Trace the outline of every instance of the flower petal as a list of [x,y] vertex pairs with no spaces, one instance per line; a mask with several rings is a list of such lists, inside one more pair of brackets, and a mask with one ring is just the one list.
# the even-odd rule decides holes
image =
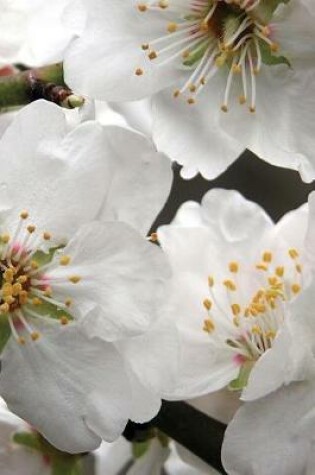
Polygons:
[[35,342],[27,342],[25,346],[19,345],[11,338],[3,353],[0,381],[0,391],[11,409],[17,414],[27,420],[45,436],[47,440],[61,450],[73,453],[93,450],[100,444],[101,438],[111,441],[118,437],[123,430],[130,412],[130,391],[122,360],[113,346],[97,340],[90,341],[81,333],[76,325],[73,324],[67,328],[57,330],[45,329],[40,339]]
[[163,207],[170,191],[173,175],[169,158],[155,150],[150,140],[139,134],[119,127],[105,127],[104,131],[108,145],[111,150],[111,155],[116,171],[109,189],[101,218],[107,221],[116,220],[125,222],[136,228],[141,233],[146,234],[151,227],[157,215]]
[[[88,335],[102,338],[108,341],[119,339],[129,336],[143,333],[155,319],[164,294],[165,281],[169,275],[169,269],[164,255],[158,247],[148,242],[126,224],[109,222],[105,223],[93,222],[80,228],[75,236],[64,249],[65,254],[71,256],[72,260],[70,266],[60,266],[47,273],[47,278],[51,279],[51,285],[56,294],[73,297],[74,301],[74,316],[80,318],[88,311],[95,308],[93,316],[82,319],[82,327]],[[81,281],[75,285],[68,280],[70,275],[77,275],[81,277]]]

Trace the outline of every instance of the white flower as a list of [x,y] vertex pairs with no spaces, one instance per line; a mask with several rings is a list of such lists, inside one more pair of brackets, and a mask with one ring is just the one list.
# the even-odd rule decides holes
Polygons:
[[246,403],[239,410],[233,420],[229,425],[226,431],[222,451],[222,460],[227,473],[233,475],[312,475],[314,471],[315,426],[314,409],[315,386],[313,382],[294,383],[260,400]]
[[35,451],[14,443],[13,439],[13,435],[20,431],[31,431],[28,425],[23,421],[8,410],[2,403],[0,409],[0,470],[2,475],[31,475],[45,475],[50,473],[50,468],[42,455]]
[[192,464],[184,462],[178,454],[177,447],[175,443],[171,441],[167,446],[163,446],[157,438],[155,438],[149,442],[149,447],[143,455],[134,460],[132,452],[132,444],[121,438],[113,444],[103,443],[99,449],[95,452],[96,466],[96,475],[117,475],[121,471],[125,470],[126,475],[163,475],[163,466],[169,475],[189,475],[216,474],[217,472],[208,468],[208,470],[195,468]]
[[70,42],[83,28],[85,19],[83,7],[79,0],[57,0],[53,2],[48,2],[44,0],[0,0],[1,11],[0,22],[0,64],[20,62],[30,66],[39,66],[62,60],[64,50]]
[[315,168],[312,160],[314,128],[312,117],[314,108],[313,98],[314,52],[315,48],[314,15],[311,0],[292,0],[284,5],[280,0],[271,3],[264,0],[163,0],[135,1],[118,0],[114,3],[101,0],[85,0],[88,12],[87,25],[81,36],[73,42],[65,56],[66,81],[78,92],[102,99],[118,101],[133,100],[158,93],[153,99],[153,124],[154,138],[158,147],[180,163],[212,179],[226,169],[246,147],[272,164],[300,170],[305,180],[315,179]]
[[[0,344],[2,368],[0,378],[0,392],[14,412],[30,422],[54,445],[64,451],[75,452],[91,450],[98,446],[102,438],[110,441],[119,436],[129,418],[139,422],[152,418],[160,407],[160,398],[153,391],[162,376],[156,375],[159,365],[151,369],[152,378],[151,387],[144,387],[144,381],[149,375],[145,368],[143,381],[140,366],[146,364],[145,353],[149,346],[159,349],[156,338],[163,338],[163,327],[166,341],[172,340],[172,330],[156,319],[169,269],[160,249],[146,240],[134,228],[145,235],[165,200],[171,184],[171,173],[169,160],[154,150],[150,142],[140,135],[118,127],[103,127],[93,120],[71,129],[62,110],[55,105],[40,101],[23,109],[0,140],[0,245],[1,259]],[[124,359],[124,344],[135,356],[128,361]],[[148,359],[154,358],[153,349]],[[143,334],[152,327],[154,331]]]
[[308,285],[312,281],[305,256],[304,242],[308,221],[314,227],[314,199],[309,200],[312,211],[308,212],[307,204],[287,214],[275,225],[259,206],[246,200],[235,191],[212,190],[204,197],[202,205],[192,202],[183,205],[173,223],[158,230],[159,242],[170,260],[173,271],[171,298],[166,311],[170,320],[176,320],[181,340],[181,366],[175,391],[167,396],[188,398],[216,391],[228,385],[233,389],[243,390],[242,399],[254,399],[262,396],[293,380],[302,379],[313,370],[313,364],[309,356],[309,345],[301,345],[292,324],[309,298]]

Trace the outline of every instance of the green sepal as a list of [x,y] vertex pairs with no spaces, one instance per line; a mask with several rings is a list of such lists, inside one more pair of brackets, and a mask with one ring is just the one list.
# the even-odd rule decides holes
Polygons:
[[151,443],[151,439],[150,439],[143,442],[132,442],[132,452],[133,456],[135,459],[139,459],[141,457],[147,452],[149,448]]
[[29,432],[18,432],[13,435],[12,439],[16,444],[21,445],[25,447],[30,448],[34,450],[42,452],[42,444],[40,438],[39,438],[37,433]]
[[286,4],[288,4],[290,0],[265,0],[262,2],[260,2],[259,6],[254,9],[254,14],[257,19],[264,24],[268,24],[271,20],[274,13],[281,3]]
[[52,459],[51,464],[51,475],[82,475],[82,465],[80,459],[76,456],[72,456],[66,455],[63,457],[59,456]]
[[1,354],[11,335],[11,329],[9,324],[8,317],[6,314],[2,314],[4,315],[0,315],[0,354]]
[[188,58],[187,58],[183,61],[183,65],[188,67],[192,66],[197,62],[202,59],[208,47],[208,42],[204,43],[206,42],[203,39],[201,42],[197,44],[195,48],[190,52]]
[[275,55],[271,50],[268,44],[266,44],[262,39],[259,43],[259,45],[262,57],[262,62],[267,65],[273,66],[274,65],[284,64],[291,68],[291,64],[289,60],[284,56],[283,55],[279,56]]
[[231,382],[228,387],[229,390],[234,391],[241,391],[247,385],[250,373],[252,369],[254,363],[251,361],[249,361],[244,363],[241,367],[239,371],[238,377]]

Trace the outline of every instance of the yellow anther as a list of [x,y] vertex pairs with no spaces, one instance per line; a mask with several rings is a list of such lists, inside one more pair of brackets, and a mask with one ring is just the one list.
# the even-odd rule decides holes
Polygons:
[[81,281],[81,277],[77,275],[74,275],[69,277],[69,281],[74,284],[76,284],[80,282]]
[[43,235],[43,239],[46,240],[50,240],[51,238],[51,234],[48,232],[44,232]]
[[8,296],[12,296],[13,291],[13,287],[12,287],[11,283],[7,282],[5,283],[4,283],[1,290],[2,290],[2,295],[3,297]]
[[156,233],[151,233],[150,237],[149,238],[150,241],[153,242],[158,242],[158,234]]
[[18,339],[18,343],[21,345],[25,345],[26,341],[24,337],[19,337]]
[[259,303],[256,303],[252,304],[252,309],[253,309],[258,313],[265,313],[266,311],[266,306],[263,304]]
[[31,234],[35,232],[36,228],[34,225],[30,225],[28,226],[27,227],[27,231]]
[[158,6],[162,9],[166,9],[169,5],[168,0],[160,0],[158,5],[160,5]]
[[280,266],[275,269],[275,274],[279,277],[283,277],[284,273],[284,267],[282,266]]
[[274,331],[271,330],[266,333],[266,337],[272,340],[275,338],[276,334]]
[[187,103],[190,105],[196,104],[195,103],[195,99],[191,97],[187,99]]
[[261,264],[257,264],[256,267],[256,269],[266,271],[268,271],[268,266],[265,264],[259,263]]
[[235,273],[237,273],[239,270],[239,265],[238,263],[233,261],[229,263],[229,268],[230,272]]
[[296,267],[296,271],[299,273],[302,273],[302,265],[300,264],[296,264],[295,269]]
[[8,234],[3,234],[2,236],[1,234],[1,239],[2,243],[7,244],[10,240],[10,235]]
[[14,272],[12,268],[9,268],[4,272],[3,277],[5,281],[5,282],[12,283],[12,282],[14,278]]
[[40,333],[38,332],[32,332],[31,334],[31,338],[33,341],[37,341],[40,337]]
[[26,281],[27,283],[28,277],[25,275],[21,275],[17,278],[17,282],[21,284],[24,284]]
[[277,276],[272,276],[268,278],[268,281],[271,286],[277,286],[275,285],[279,284],[279,282]]
[[178,26],[177,23],[173,22],[172,22],[167,25],[167,30],[169,33],[173,33],[177,31]]
[[14,283],[12,287],[12,294],[14,297],[19,295],[19,294],[22,290],[23,289],[21,284],[19,283]]
[[208,312],[212,307],[212,303],[210,299],[206,299],[203,301],[203,305],[206,309]]
[[34,297],[32,300],[32,304],[35,306],[37,306],[42,305],[43,301],[39,298],[38,297]]
[[200,80],[200,84],[203,85],[207,84],[206,83],[206,78],[204,77],[203,76]]
[[228,112],[228,108],[227,105],[223,104],[221,107],[221,111],[227,113]]
[[26,220],[29,216],[29,215],[28,211],[25,210],[20,213],[20,218],[24,220]]
[[152,60],[156,59],[157,57],[157,53],[155,51],[151,51],[148,55],[149,59]]
[[194,93],[195,92],[196,92],[197,87],[193,84],[192,83],[189,87],[190,92]]
[[180,95],[180,90],[175,90],[173,94],[173,97],[176,98]]
[[208,276],[208,285],[209,287],[213,287],[214,285],[214,278],[212,276]]
[[249,110],[251,113],[255,113],[256,112],[256,108],[252,106],[251,107],[250,105]]
[[239,304],[235,303],[231,305],[231,309],[234,316],[236,316],[240,314],[241,310],[241,308]]
[[148,8],[146,4],[138,4],[138,6],[137,7],[140,12],[146,12]]
[[215,325],[212,319],[208,318],[209,319],[204,320],[204,324],[203,329],[206,333],[212,333],[215,329]]
[[139,76],[143,75],[144,71],[140,68],[137,68],[135,71],[135,75]]
[[67,298],[65,301],[65,305],[68,307],[70,307],[72,305],[73,301],[71,298]]
[[66,325],[69,323],[69,320],[67,316],[62,316],[60,319],[60,323],[65,326]]
[[33,270],[37,270],[39,267],[39,265],[36,261],[32,260],[31,263],[31,267]]
[[236,286],[234,282],[232,280],[228,279],[224,281],[223,280],[223,284],[228,290],[233,291],[237,290],[236,289]]
[[185,60],[186,59],[190,56],[190,51],[189,50],[185,50],[182,54],[182,56]]
[[141,45],[142,50],[147,51],[149,48],[149,44],[146,43]]
[[266,263],[270,263],[272,260],[272,253],[269,251],[267,251],[263,253],[262,260]]
[[13,297],[11,296],[13,295],[9,295],[4,297],[3,298],[4,302],[8,304],[9,305],[13,304],[15,302],[15,298]]
[[290,257],[293,259],[295,259],[299,257],[299,254],[297,250],[293,248],[290,248],[288,252]]
[[60,265],[65,266],[69,264],[71,260],[71,257],[66,255],[64,255],[60,257],[59,261]]
[[19,297],[19,303],[22,305],[26,304],[28,300],[28,292],[24,290],[22,290],[19,294],[18,299]]
[[291,285],[291,289],[294,294],[298,294],[300,291],[301,290],[301,286],[298,284],[296,283]]
[[276,43],[272,43],[270,46],[271,51],[273,52],[277,52],[279,49],[279,45]]
[[8,313],[10,308],[8,303],[4,303],[0,305],[0,310],[1,314],[3,314]]
[[256,325],[251,328],[251,332],[255,335],[255,334],[258,335],[262,335],[263,332],[262,332],[261,328],[257,325]]

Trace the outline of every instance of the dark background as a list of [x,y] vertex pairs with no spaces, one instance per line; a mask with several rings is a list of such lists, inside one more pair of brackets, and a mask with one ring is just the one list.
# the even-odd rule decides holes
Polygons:
[[175,177],[173,187],[168,201],[159,216],[154,226],[154,228],[162,224],[168,224],[174,216],[180,204],[188,200],[194,200],[200,202],[204,194],[209,190],[213,188],[219,187],[227,189],[235,189],[242,193],[245,197],[260,204],[275,221],[279,220],[286,212],[297,207],[307,201],[308,194],[315,189],[315,181],[311,184],[306,184],[302,182],[299,174],[294,171],[276,167],[271,165],[258,158],[249,151],[245,151],[236,162],[233,163],[228,170],[219,177],[211,182],[204,179],[199,175],[191,180],[183,180],[179,175],[180,167],[174,164],[174,169]]

